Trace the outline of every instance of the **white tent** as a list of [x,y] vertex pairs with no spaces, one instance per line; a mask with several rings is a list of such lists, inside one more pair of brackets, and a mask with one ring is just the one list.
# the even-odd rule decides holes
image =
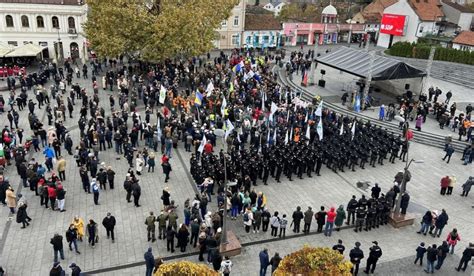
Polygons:
[[0,44],[0,57],[4,57],[4,56],[12,51],[13,51],[13,47],[12,47],[8,45],[4,45]]
[[25,44],[25,45],[17,47],[12,51],[5,55],[5,57],[34,57],[41,53],[46,47],[41,46],[39,45],[29,44]]

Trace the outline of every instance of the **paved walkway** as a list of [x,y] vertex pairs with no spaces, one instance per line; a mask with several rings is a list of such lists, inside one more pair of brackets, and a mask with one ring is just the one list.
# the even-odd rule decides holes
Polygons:
[[[28,211],[33,220],[31,226],[23,230],[15,221],[8,223],[8,208],[0,208],[0,225],[1,241],[0,264],[12,275],[47,275],[53,260],[52,248],[49,242],[54,233],[63,234],[75,214],[86,220],[93,218],[100,224],[107,211],[111,211],[117,220],[116,234],[117,240],[114,244],[105,238],[104,227],[99,229],[100,241],[94,249],[84,242],[78,244],[82,255],[77,255],[66,249],[66,260],[62,261],[63,268],[75,261],[84,271],[90,271],[111,268],[126,264],[139,264],[148,245],[144,220],[150,210],[157,212],[161,209],[160,191],[166,186],[170,187],[172,197],[181,207],[186,198],[193,198],[194,192],[188,174],[188,155],[180,144],[178,152],[174,151],[171,161],[173,168],[170,182],[166,184],[159,168],[153,173],[145,173],[139,178],[142,187],[141,208],[136,208],[126,201],[122,184],[128,165],[124,159],[116,160],[115,154],[110,150],[100,153],[99,158],[108,165],[112,165],[116,172],[116,189],[101,191],[99,206],[94,206],[92,196],[83,192],[77,168],[71,156],[67,155],[67,179],[64,183],[66,190],[66,212],[60,213],[40,207],[38,198],[28,189],[21,192],[29,200]],[[409,211],[420,217],[425,210],[446,208],[450,217],[449,228],[458,227],[462,240],[456,250],[456,257],[469,241],[474,241],[472,198],[459,197],[460,186],[472,172],[460,164],[459,156],[455,154],[449,165],[441,161],[442,154],[441,150],[413,143],[410,154],[413,158],[426,160],[424,164],[414,164],[410,169],[413,176],[408,188],[412,196],[412,203]],[[245,246],[243,254],[233,259],[235,266],[233,275],[255,275],[258,264],[258,252],[266,245],[272,254],[277,251],[284,255],[306,244],[317,246],[331,246],[341,237],[349,249],[355,241],[360,241],[366,253],[372,240],[378,240],[384,252],[380,267],[382,272],[382,263],[387,262],[387,273],[398,273],[392,270],[398,260],[411,256],[420,240],[429,243],[440,243],[442,239],[420,236],[415,233],[419,227],[418,219],[413,226],[395,230],[387,225],[373,231],[356,234],[350,229],[343,230],[328,238],[321,235],[311,235],[271,242],[269,233],[244,233],[242,220],[229,222],[229,229],[235,232],[243,244],[264,243],[262,244]],[[256,189],[268,195],[268,208],[290,215],[298,204],[305,210],[308,205],[316,209],[321,205],[328,207],[346,203],[353,194],[358,196],[366,192],[357,188],[356,182],[364,180],[379,183],[384,192],[392,185],[393,177],[404,165],[398,160],[397,163],[344,173],[336,174],[323,167],[321,177],[306,178],[290,182],[285,179],[280,184],[271,179],[268,186],[259,185]],[[449,197],[439,196],[439,180],[444,174],[455,175],[458,180],[454,194]],[[106,275],[143,275],[143,266],[111,272]],[[151,244],[156,256],[173,256],[167,252],[163,241]],[[76,104],[75,119],[66,121],[76,142],[79,134],[76,124],[79,108]],[[20,181],[13,167],[9,167],[6,174],[18,192]],[[107,112],[110,92],[100,91],[101,103],[105,103]],[[22,111],[21,124],[27,130],[26,111]],[[80,80],[81,85],[91,89],[90,80]],[[443,270],[452,271],[452,263],[447,263]],[[179,206],[178,213],[181,223],[183,211]],[[40,154],[32,154],[36,159],[41,160]],[[190,260],[197,261],[197,256],[189,256]],[[214,201],[209,208],[216,209]]]

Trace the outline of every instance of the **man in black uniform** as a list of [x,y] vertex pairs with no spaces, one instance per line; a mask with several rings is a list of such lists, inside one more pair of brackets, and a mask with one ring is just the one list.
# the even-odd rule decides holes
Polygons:
[[351,273],[355,276],[357,275],[359,270],[359,266],[361,261],[364,257],[363,251],[360,248],[361,243],[357,242],[355,243],[355,247],[351,250],[349,255],[351,263],[353,264],[353,267],[351,269]]
[[345,246],[341,243],[343,243],[341,239],[339,239],[337,244],[332,247],[333,250],[337,250],[341,255],[343,255],[345,250]]
[[[354,224],[355,220],[355,214],[358,204],[355,194],[354,196],[353,194],[352,198],[347,205],[347,209],[348,215],[346,223],[347,225],[352,224]],[[350,224],[351,218],[352,216],[352,221]]]
[[377,241],[373,241],[373,245],[374,244],[369,250],[370,250],[369,256],[367,260],[367,265],[365,270],[363,271],[367,274],[369,274],[369,272],[373,274],[378,260],[382,255],[382,251],[380,247],[379,248],[378,243]]
[[373,203],[371,204],[370,204],[367,212],[366,225],[364,230],[366,231],[370,231],[373,226],[375,229],[375,222],[377,211],[377,210],[374,205],[376,205]]
[[299,206],[298,205],[296,211],[294,211],[292,216],[294,227],[293,232],[295,233],[299,233],[300,231],[300,223],[303,218],[304,217],[302,212],[301,211],[301,207]]
[[356,211],[356,226],[354,230],[355,232],[362,231],[362,229],[365,219],[367,212],[364,206],[359,206]]

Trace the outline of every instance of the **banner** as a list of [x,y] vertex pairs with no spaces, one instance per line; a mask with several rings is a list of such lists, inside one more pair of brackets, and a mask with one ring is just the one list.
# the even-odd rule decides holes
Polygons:
[[386,34],[397,36],[403,36],[406,17],[405,15],[387,14],[383,14],[380,27],[380,32]]

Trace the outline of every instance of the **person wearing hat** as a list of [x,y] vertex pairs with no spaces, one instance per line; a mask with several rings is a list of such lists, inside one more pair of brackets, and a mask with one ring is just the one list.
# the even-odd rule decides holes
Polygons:
[[356,242],[355,245],[356,246],[352,249],[351,250],[349,255],[351,263],[353,264],[353,267],[351,269],[351,274],[352,272],[354,276],[358,275],[359,267],[361,261],[364,257],[364,253],[363,252],[360,248],[360,242]]
[[368,274],[369,274],[369,271],[373,274],[376,267],[376,264],[378,260],[382,255],[382,251],[380,247],[378,246],[378,242],[376,241],[371,242],[374,244],[369,250],[370,250],[368,259],[367,260],[366,270],[365,268],[364,272]]
[[114,242],[114,228],[116,224],[116,220],[114,216],[113,217],[109,211],[106,216],[103,220],[102,223],[106,230],[107,235],[107,239],[109,239],[111,237],[113,244]]
[[81,274],[81,270],[79,266],[78,266],[74,263],[73,263],[68,267],[71,268],[71,276],[80,276]]
[[63,269],[60,265],[60,262],[57,262],[57,261],[53,263],[53,266],[51,270],[49,275],[52,276],[61,276],[65,275],[65,271]]

